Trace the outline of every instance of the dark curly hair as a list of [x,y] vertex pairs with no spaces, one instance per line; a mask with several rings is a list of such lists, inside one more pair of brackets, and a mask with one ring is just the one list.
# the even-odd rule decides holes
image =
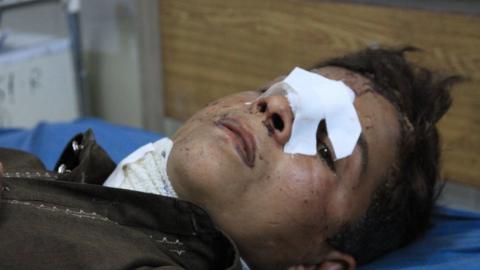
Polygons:
[[339,232],[328,238],[328,243],[333,247],[354,257],[358,264],[364,264],[389,251],[405,245],[423,234],[429,227],[433,207],[440,190],[440,175],[439,171],[440,143],[436,123],[447,111],[451,104],[450,87],[462,78],[455,76],[441,76],[429,70],[410,63],[405,57],[406,52],[418,50],[412,47],[406,47],[401,49],[368,49],[324,62],[313,67],[335,66],[345,68],[365,76],[372,81],[374,90],[382,95],[396,107],[401,128],[396,161],[389,169],[384,181],[375,191],[370,205],[361,219],[344,225]]

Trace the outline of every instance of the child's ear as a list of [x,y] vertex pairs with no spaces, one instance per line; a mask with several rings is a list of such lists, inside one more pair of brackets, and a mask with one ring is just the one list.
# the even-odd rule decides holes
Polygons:
[[354,258],[350,255],[336,251],[330,251],[324,258],[323,262],[317,265],[302,265],[294,266],[287,269],[289,270],[356,270],[356,262]]
[[313,269],[320,270],[355,270],[356,268],[356,261],[351,255],[344,253],[338,251],[332,250],[325,257],[325,259],[318,267]]

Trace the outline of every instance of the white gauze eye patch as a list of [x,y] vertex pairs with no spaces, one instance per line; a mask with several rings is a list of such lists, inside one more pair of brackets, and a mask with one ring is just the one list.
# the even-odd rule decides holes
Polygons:
[[361,126],[353,102],[355,98],[355,92],[343,83],[344,82],[332,80],[315,73],[296,67],[284,80],[271,86],[261,97],[276,95],[285,95],[288,100],[294,115],[294,119],[291,136],[284,148],[284,153],[311,155],[317,155],[317,142],[316,136],[318,127],[321,120],[325,119],[328,136],[332,144],[336,159],[341,159],[351,155],[353,151],[361,132]]

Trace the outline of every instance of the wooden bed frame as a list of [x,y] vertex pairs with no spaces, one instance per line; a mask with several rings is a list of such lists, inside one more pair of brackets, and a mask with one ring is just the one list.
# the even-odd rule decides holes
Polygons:
[[338,3],[310,0],[244,0],[240,1],[210,0],[199,1],[191,0],[158,0],[158,9],[160,18],[161,48],[163,67],[165,115],[181,121],[186,119],[210,101],[234,92],[257,88],[280,74],[285,74],[295,66],[307,67],[326,58],[337,56],[369,46],[387,46],[412,45],[422,48],[425,52],[412,55],[411,60],[438,71],[458,74],[469,77],[469,81],[460,85],[453,91],[454,103],[452,108],[440,124],[443,146],[444,178],[480,187],[480,28],[480,17],[471,15],[447,13],[369,5]]

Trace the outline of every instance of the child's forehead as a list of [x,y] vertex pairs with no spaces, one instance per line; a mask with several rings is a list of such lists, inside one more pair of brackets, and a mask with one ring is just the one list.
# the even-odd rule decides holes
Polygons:
[[316,68],[310,71],[314,72],[333,80],[338,80],[342,81],[354,91],[357,96],[360,96],[364,94],[373,90],[373,82],[361,74],[355,72],[341,67],[331,66],[324,66],[326,67]]
[[[342,81],[356,93],[354,94],[358,97],[369,92],[374,92],[374,83],[368,78],[356,72],[349,70],[345,68],[334,66],[326,66],[309,70],[311,71],[333,80],[338,80]],[[282,75],[277,77],[268,83],[261,87],[261,89],[267,89],[275,83],[283,81],[286,77],[286,75]]]

